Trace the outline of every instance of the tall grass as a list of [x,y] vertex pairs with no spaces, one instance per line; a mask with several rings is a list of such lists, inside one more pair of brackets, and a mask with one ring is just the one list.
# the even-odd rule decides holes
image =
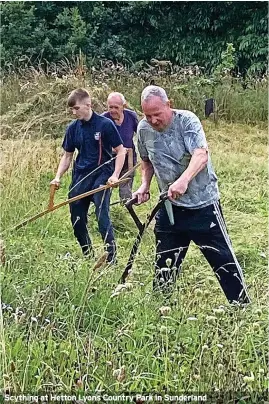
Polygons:
[[93,106],[98,113],[105,109],[107,96],[110,92],[115,90],[125,93],[130,107],[136,110],[141,116],[140,97],[142,89],[151,82],[163,86],[166,90],[175,108],[193,110],[202,120],[204,116],[205,99],[212,97],[216,99],[216,117],[227,122],[240,122],[250,124],[266,125],[268,112],[267,93],[268,83],[267,78],[253,78],[245,81],[241,78],[233,78],[229,76],[216,83],[195,70],[183,70],[171,75],[164,72],[158,72],[143,74],[138,72],[130,74],[127,70],[114,71],[111,67],[96,71],[87,71],[85,66],[60,66],[48,75],[41,68],[37,69],[32,68],[24,71],[22,79],[16,72],[2,79],[1,105],[2,117],[2,133],[4,137],[13,137],[49,136],[54,138],[60,136],[70,118],[66,109],[66,99],[68,95],[74,88],[85,87],[89,89],[93,98]]
[[[266,264],[267,260],[267,167],[266,151],[267,134],[260,124],[255,126],[221,120],[217,128],[212,121],[203,121],[213,160],[219,179],[223,208],[233,245],[244,271],[252,302],[251,306],[240,308],[228,305],[210,268],[196,247],[192,246],[188,253],[173,297],[168,301],[152,292],[154,252],[154,238],[151,226],[145,235],[127,286],[114,294],[137,231],[125,208],[116,204],[111,210],[118,246],[118,265],[109,267],[104,266],[93,272],[95,262],[83,258],[73,236],[67,206],[15,232],[10,229],[21,220],[47,207],[49,182],[53,177],[60,157],[62,129],[70,118],[63,111],[68,90],[82,84],[92,88],[97,108],[103,109],[108,90],[119,89],[138,109],[139,93],[144,84],[142,80],[131,77],[127,83],[109,81],[93,85],[87,78],[83,84],[74,78],[53,79],[43,76],[32,81],[16,94],[17,85],[22,86],[21,82],[16,82],[13,97],[11,84],[6,83],[6,98],[9,109],[3,116],[5,138],[2,143],[1,182],[1,208],[2,232],[6,247],[6,264],[1,269],[1,299],[2,303],[1,350],[2,367],[0,376],[2,392],[42,394],[42,392],[91,393],[101,391],[112,394],[124,392],[174,394],[181,392],[208,393],[208,402],[231,403],[238,397],[241,403],[260,403],[266,399],[268,380],[267,372],[268,348],[267,340],[268,296]],[[103,247],[94,217],[90,216],[89,225],[98,258],[103,254]],[[154,181],[151,201],[135,209],[143,221],[157,200],[157,187]],[[67,173],[55,198],[59,202],[67,197],[70,177]],[[138,187],[141,175],[137,172],[134,188]],[[117,190],[113,190],[112,201],[118,200]]]

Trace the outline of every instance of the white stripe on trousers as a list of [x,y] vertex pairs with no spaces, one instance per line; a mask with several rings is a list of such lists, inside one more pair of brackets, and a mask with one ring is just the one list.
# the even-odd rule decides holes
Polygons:
[[241,294],[244,290],[246,294],[246,296],[249,300],[251,302],[250,298],[248,294],[246,284],[245,284],[243,272],[241,267],[236,257],[229,237],[227,231],[225,223],[219,207],[218,203],[214,203],[213,205],[215,209],[216,218],[224,238],[231,253],[238,271],[240,276],[241,276],[241,280],[243,288]]

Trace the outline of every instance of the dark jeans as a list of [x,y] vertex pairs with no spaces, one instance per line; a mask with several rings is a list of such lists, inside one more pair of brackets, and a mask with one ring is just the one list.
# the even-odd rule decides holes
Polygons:
[[[92,252],[92,246],[87,227],[87,215],[90,203],[93,202],[95,206],[95,210],[99,231],[106,246],[106,249],[109,254],[108,257],[108,261],[114,260],[116,255],[116,246],[114,236],[114,234],[109,212],[111,190],[106,190],[105,191],[99,192],[91,196],[81,199],[70,204],[71,221],[74,229],[74,234],[80,245],[84,254],[87,255]],[[80,182],[81,179],[85,177],[85,173],[81,174],[73,173],[73,178],[70,187],[69,198],[73,197],[93,189],[97,188],[102,185],[105,185],[110,175],[109,173],[102,173],[98,175],[91,175]],[[79,184],[76,187],[75,184]]]
[[[169,290],[175,281],[179,273],[181,265],[186,255],[190,242],[193,241],[198,246],[212,268],[226,297],[230,303],[234,302],[246,303],[250,302],[246,287],[242,270],[235,256],[227,231],[219,202],[200,209],[189,209],[173,206],[175,224],[171,227],[166,211],[164,207],[159,211],[156,217],[155,235],[156,237],[156,258],[154,288],[159,288],[163,290]],[[170,270],[167,267],[167,259],[171,260]]]

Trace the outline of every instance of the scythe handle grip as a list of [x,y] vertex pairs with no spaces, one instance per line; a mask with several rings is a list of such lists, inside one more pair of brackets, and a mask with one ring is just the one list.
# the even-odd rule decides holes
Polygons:
[[49,200],[48,209],[52,209],[54,205],[54,197],[56,189],[57,189],[56,184],[51,184],[50,187],[50,195]]
[[133,219],[135,223],[139,230],[140,231],[142,231],[142,228],[143,226],[141,222],[135,212],[132,206],[138,202],[138,198],[137,196],[129,200],[125,203],[125,206],[129,212]]
[[132,206],[138,202],[138,198],[136,195],[135,197],[129,200],[125,203],[125,205],[127,209]]

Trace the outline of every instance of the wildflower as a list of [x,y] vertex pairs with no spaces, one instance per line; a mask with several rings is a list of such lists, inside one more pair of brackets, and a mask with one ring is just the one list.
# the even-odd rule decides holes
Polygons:
[[166,262],[167,267],[170,267],[172,263],[172,259],[170,258],[168,258],[167,257]]
[[209,323],[214,323],[217,319],[217,317],[213,316],[207,316],[206,319],[208,322]]
[[218,309],[213,309],[214,314],[219,317],[221,317],[225,312],[226,311],[222,308],[216,308]]
[[220,363],[217,365],[218,370],[220,370],[221,371],[224,367],[224,365]]
[[202,346],[202,350],[208,350],[209,348],[207,344],[206,344]]
[[223,345],[222,344],[218,344],[216,345],[217,347],[222,349],[223,347]]
[[113,377],[117,379],[117,381],[121,382],[125,379],[126,375],[125,366],[121,366],[121,368],[117,369],[116,368],[113,372]]
[[167,306],[163,306],[159,308],[159,312],[161,316],[165,316],[169,315],[171,311],[171,307]]
[[163,267],[163,269],[162,267],[160,271],[161,273],[166,272],[170,272],[170,268],[166,267]]
[[160,332],[161,334],[165,334],[167,331],[167,327],[163,325],[160,327]]
[[195,317],[188,317],[187,320],[190,321],[196,321],[199,320]]
[[78,388],[82,388],[83,387],[83,383],[81,379],[79,378],[78,380],[77,378],[76,385]]
[[244,376],[244,377],[243,379],[245,383],[250,383],[254,382],[255,378],[253,372],[251,372],[251,376]]
[[133,285],[132,283],[128,283],[124,284],[119,284],[114,291],[111,296],[112,297],[117,296],[121,293],[126,290],[128,290],[132,289]]
[[36,317],[31,317],[31,322],[33,322],[37,323],[38,321]]

